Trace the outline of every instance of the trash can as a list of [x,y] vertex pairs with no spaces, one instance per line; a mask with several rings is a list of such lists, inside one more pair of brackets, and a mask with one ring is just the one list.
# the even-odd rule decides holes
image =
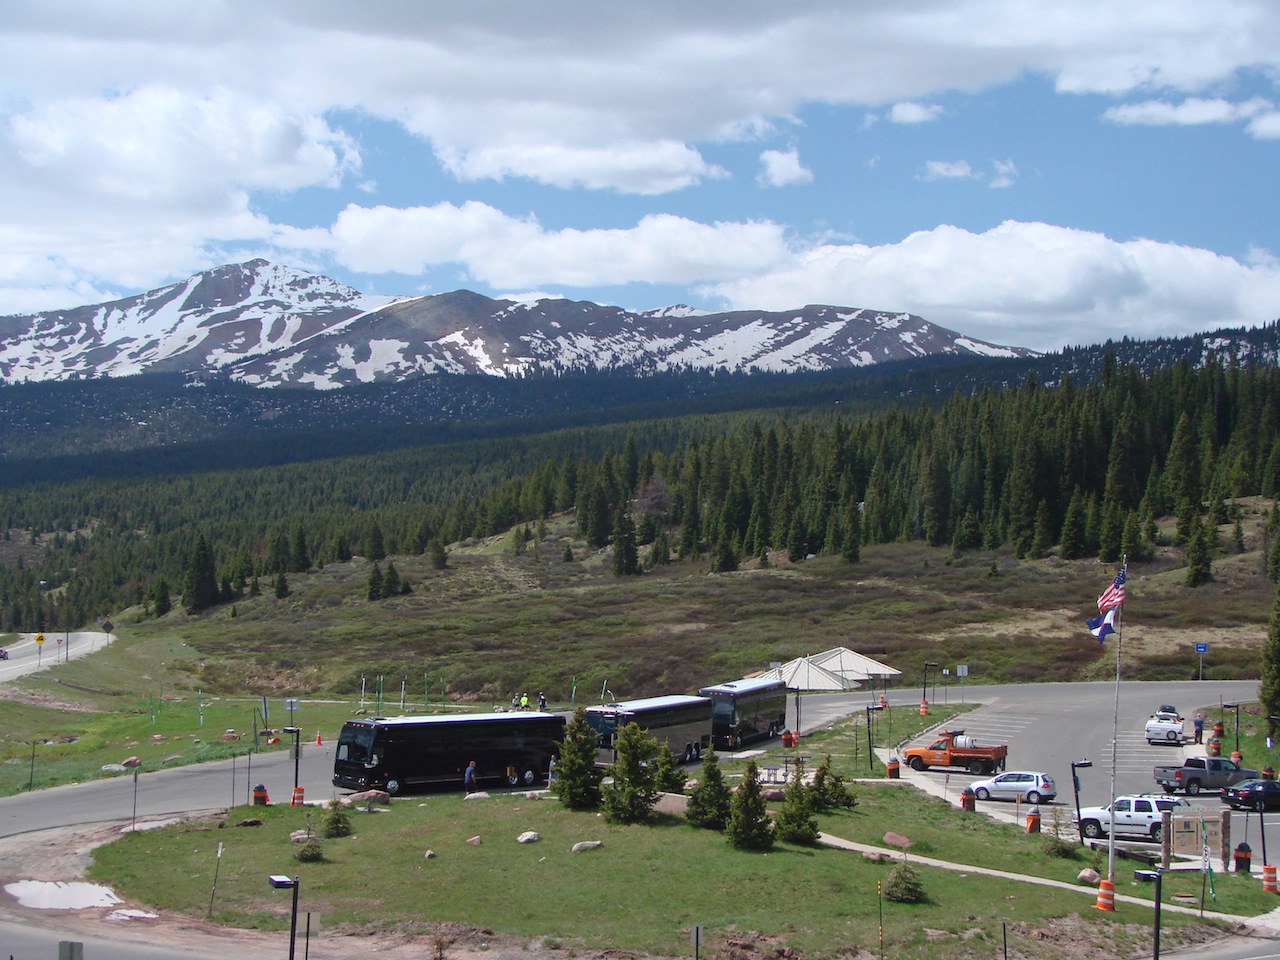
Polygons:
[[1242,872],[1247,874],[1251,872],[1251,848],[1247,842],[1242,842],[1236,846],[1234,854],[1234,866],[1237,873]]
[[1026,818],[1026,833],[1032,834],[1041,832],[1041,813],[1038,805],[1032,805],[1029,809]]
[[971,787],[966,786],[962,791],[960,796],[961,806],[962,810],[968,812],[976,812],[976,795]]
[[1215,736],[1210,738],[1207,744],[1207,756],[1214,757],[1220,756],[1221,750],[1221,742],[1219,738]]
[[790,730],[784,730],[781,735],[781,742],[783,747],[789,748],[794,746],[795,744],[794,736]]
[[1267,780],[1275,780],[1275,769],[1269,764],[1264,766],[1260,772],[1262,779]]
[[1212,730],[1213,736],[1220,739],[1223,735],[1225,730],[1224,724],[1222,720],[1217,720],[1213,725]]
[[897,757],[891,757],[886,765],[886,778],[893,779],[900,779],[900,765]]
[[252,801],[253,805],[268,805],[269,801],[267,790],[263,784],[258,784],[253,788],[252,795]]
[[1238,750],[1233,750],[1230,756],[1232,761],[1238,765],[1241,765],[1243,760],[1242,753]]

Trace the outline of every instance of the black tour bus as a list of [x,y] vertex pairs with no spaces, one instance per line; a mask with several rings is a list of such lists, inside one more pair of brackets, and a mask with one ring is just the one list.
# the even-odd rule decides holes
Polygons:
[[711,744],[711,729],[712,703],[707,697],[680,695],[663,696],[587,707],[585,711],[587,723],[599,734],[598,763],[611,763],[614,759],[614,737],[620,728],[632,721],[660,743],[666,742],[676,757],[686,763],[698,758]]
[[787,687],[784,681],[778,679],[747,678],[703,688],[699,692],[713,702],[713,737],[716,748],[733,749],[755,740],[774,737],[785,728]]
[[530,786],[546,779],[551,756],[557,753],[564,738],[565,718],[559,715],[531,712],[362,719],[347,720],[340,733],[335,754],[333,785],[350,790],[383,789],[393,795],[410,788],[443,783],[462,787],[464,771],[471,761],[477,761],[478,785]]

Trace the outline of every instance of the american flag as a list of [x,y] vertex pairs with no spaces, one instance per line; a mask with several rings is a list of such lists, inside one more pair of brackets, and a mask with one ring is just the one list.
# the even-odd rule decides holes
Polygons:
[[1098,606],[1100,613],[1104,613],[1123,604],[1125,599],[1126,568],[1122,567],[1112,582],[1098,599]]

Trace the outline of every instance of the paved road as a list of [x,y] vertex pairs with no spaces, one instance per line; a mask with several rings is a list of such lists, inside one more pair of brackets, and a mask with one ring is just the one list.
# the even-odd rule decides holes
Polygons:
[[18,641],[6,648],[10,658],[0,661],[0,683],[23,675],[50,668],[73,659],[80,659],[112,642],[112,635],[99,631],[53,632],[45,635],[45,643],[36,644],[37,633],[19,634]]
[[[1012,766],[1049,770],[1069,796],[1071,760],[1089,757],[1096,765],[1082,774],[1082,804],[1105,803],[1110,796],[1110,758],[1116,690],[1113,683],[967,687],[964,699],[985,704],[964,717],[964,728],[984,742],[1008,742]],[[140,817],[216,808],[247,801],[252,783],[265,783],[275,801],[287,797],[293,783],[294,763],[286,750],[253,757],[251,768],[244,758],[139,775],[136,781],[128,776],[0,799],[0,837],[72,824],[129,820],[136,813]],[[1218,701],[1256,698],[1256,682],[1190,683],[1128,683],[1122,684],[1116,770],[1117,792],[1152,790],[1150,767],[1176,752],[1171,748],[1147,746],[1141,734],[1147,715],[1159,703],[1173,703],[1187,712]],[[57,955],[57,941],[65,936],[25,924],[0,923],[0,956],[12,952],[17,960],[50,960]],[[800,730],[808,733],[864,708],[872,700],[865,694],[808,695],[802,699]],[[225,944],[209,946],[209,951],[147,952],[134,947],[119,948],[77,937],[86,943],[86,960],[178,960],[218,960],[225,955]],[[333,794],[330,747],[304,743],[298,776],[309,800],[327,798]],[[1278,955],[1273,944],[1253,941],[1222,946],[1223,952],[1195,952],[1208,960],[1257,960]],[[909,690],[890,693],[891,708],[918,710],[919,695]],[[326,956],[323,942],[313,942],[310,954],[320,960]],[[935,703],[933,713],[940,721],[946,718],[946,708]],[[1217,808],[1218,800],[1212,795],[1197,802]],[[237,951],[243,960],[258,960],[252,952]],[[946,700],[959,697],[958,687],[950,689]],[[795,728],[794,703],[789,718]]]

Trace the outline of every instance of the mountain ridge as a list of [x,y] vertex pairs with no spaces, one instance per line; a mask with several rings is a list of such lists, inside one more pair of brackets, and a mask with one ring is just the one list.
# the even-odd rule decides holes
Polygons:
[[777,372],[832,370],[927,356],[1030,357],[1034,351],[988,343],[938,326],[910,313],[816,304],[786,311],[743,310],[710,313],[678,305],[637,312],[591,302],[549,298],[533,301],[493,299],[468,290],[405,298],[366,295],[329,278],[258,259],[214,268],[151,291],[111,302],[37,314],[0,317],[0,380],[7,383],[177,372],[199,377],[217,373],[256,387],[301,387],[324,390],[445,373],[512,377],[538,372],[603,371],[639,373],[689,369]]

